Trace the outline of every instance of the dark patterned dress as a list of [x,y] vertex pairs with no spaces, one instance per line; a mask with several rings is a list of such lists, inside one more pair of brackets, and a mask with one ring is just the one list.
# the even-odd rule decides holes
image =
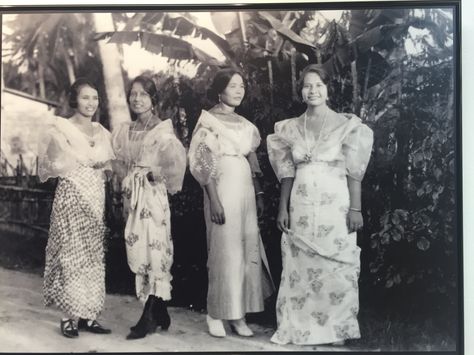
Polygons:
[[95,320],[103,308],[105,296],[105,278],[104,239],[106,230],[104,222],[105,189],[105,178],[103,170],[114,156],[111,148],[110,133],[98,123],[94,123],[94,137],[88,137],[67,120],[59,118],[50,126],[40,147],[40,178],[43,182],[50,177],[59,177],[52,208],[49,236],[46,251],[46,259],[44,275],[44,305],[54,305],[70,316]]

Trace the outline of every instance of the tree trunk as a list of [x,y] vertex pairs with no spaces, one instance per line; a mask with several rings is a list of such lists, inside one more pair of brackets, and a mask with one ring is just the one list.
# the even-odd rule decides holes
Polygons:
[[39,39],[38,43],[40,52],[39,54],[38,67],[38,77],[39,85],[40,97],[46,100],[45,84],[45,80],[44,73],[45,67],[44,63],[47,63],[44,59],[44,53],[46,53],[45,46],[45,36],[46,35],[42,34]]
[[70,84],[74,83],[76,79],[75,74],[74,67],[70,57],[66,49],[64,47],[64,54],[65,62],[67,70],[68,77]]
[[46,99],[45,84],[44,71],[44,67],[42,63],[40,61],[38,64],[38,75],[39,85],[40,97],[44,99]]
[[[125,88],[122,73],[121,61],[116,44],[110,43],[102,40],[98,42],[100,55],[101,56],[104,80],[107,96],[109,120],[109,126],[112,131],[117,126],[123,122],[127,122],[131,120],[129,111],[125,95]],[[97,32],[107,32],[114,31],[114,25],[111,13],[94,13],[93,16],[95,28]]]

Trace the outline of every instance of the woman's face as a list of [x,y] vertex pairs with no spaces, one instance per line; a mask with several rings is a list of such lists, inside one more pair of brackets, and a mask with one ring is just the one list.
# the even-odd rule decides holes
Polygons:
[[82,115],[86,117],[92,117],[95,113],[98,107],[99,103],[99,99],[97,90],[87,85],[83,85],[85,86],[80,87],[77,99],[77,111]]
[[153,105],[150,95],[145,91],[141,83],[135,82],[132,86],[130,93],[129,100],[131,110],[136,114],[142,114],[147,112],[151,110]]
[[303,101],[310,106],[318,106],[326,103],[328,96],[328,92],[327,87],[321,79],[319,75],[313,72],[310,72],[305,75],[303,83],[302,94]]
[[234,74],[226,87],[220,95],[220,101],[229,106],[234,107],[239,106],[242,101],[245,94],[245,88],[244,83],[242,77],[238,74]]

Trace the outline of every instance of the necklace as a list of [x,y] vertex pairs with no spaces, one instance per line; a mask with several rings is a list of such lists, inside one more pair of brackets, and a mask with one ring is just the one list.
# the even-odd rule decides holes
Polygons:
[[94,140],[95,132],[95,128],[92,122],[90,122],[91,132],[92,133],[91,135],[89,134],[81,128],[79,127],[85,127],[84,125],[74,120],[72,122],[80,132],[84,135],[88,142],[90,147],[94,147],[95,145],[95,138]]
[[220,122],[234,124],[240,124],[241,120],[239,116],[234,110],[230,111],[223,109],[220,105],[216,105],[212,110],[211,108],[211,113],[215,115],[219,115],[219,117],[216,116]]
[[[129,172],[133,164],[133,155],[131,146],[130,141],[131,141],[131,137],[129,137],[129,148],[130,158],[128,166],[128,170]],[[144,148],[144,145],[142,141],[138,154],[136,158],[138,159],[142,156]],[[150,120],[153,116],[152,114],[147,120],[144,127],[143,131],[146,135],[148,125],[150,121]],[[141,132],[136,130],[137,123],[138,119],[133,124],[133,130],[130,131],[134,132]]]
[[95,142],[94,137],[95,133],[94,126],[92,126],[92,136],[89,136],[87,137],[89,141],[89,145],[90,147],[94,147],[95,146]]
[[[312,150],[308,141],[307,136],[307,112],[305,112],[304,117],[304,138],[307,152],[306,153],[304,158],[306,162],[310,162],[312,158]],[[316,142],[316,147],[313,148],[319,147],[320,142],[323,131],[325,127],[326,122],[329,109],[327,108],[325,112],[323,117],[323,121]]]

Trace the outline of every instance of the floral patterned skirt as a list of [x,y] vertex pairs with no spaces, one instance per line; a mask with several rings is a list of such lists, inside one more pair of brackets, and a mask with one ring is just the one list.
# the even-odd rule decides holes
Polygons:
[[360,338],[357,316],[359,307],[358,296],[358,280],[360,268],[360,249],[356,243],[356,233],[348,233],[346,220],[349,204],[347,181],[344,168],[336,165],[332,166],[325,163],[312,163],[298,166],[290,200],[290,233],[283,235],[281,244],[283,260],[282,277],[277,302],[277,318],[278,328],[271,340],[276,343],[283,344],[290,343],[304,345],[324,344],[352,338]]
[[145,303],[149,295],[154,295],[165,300],[171,300],[171,284],[172,276],[170,271],[173,261],[173,247],[170,224],[170,211],[166,187],[162,182],[150,183],[146,177],[146,170],[136,168],[124,178],[122,185],[125,217],[126,217],[126,225],[124,234],[129,267],[136,275],[136,294],[139,300]]
[[46,259],[43,288],[45,305],[54,304],[69,316],[90,319],[96,319],[103,308],[105,296],[105,276],[104,239],[106,229],[103,216],[105,199],[103,172],[85,167],[79,167],[65,177],[59,179],[53,203],[48,241],[46,249]]

